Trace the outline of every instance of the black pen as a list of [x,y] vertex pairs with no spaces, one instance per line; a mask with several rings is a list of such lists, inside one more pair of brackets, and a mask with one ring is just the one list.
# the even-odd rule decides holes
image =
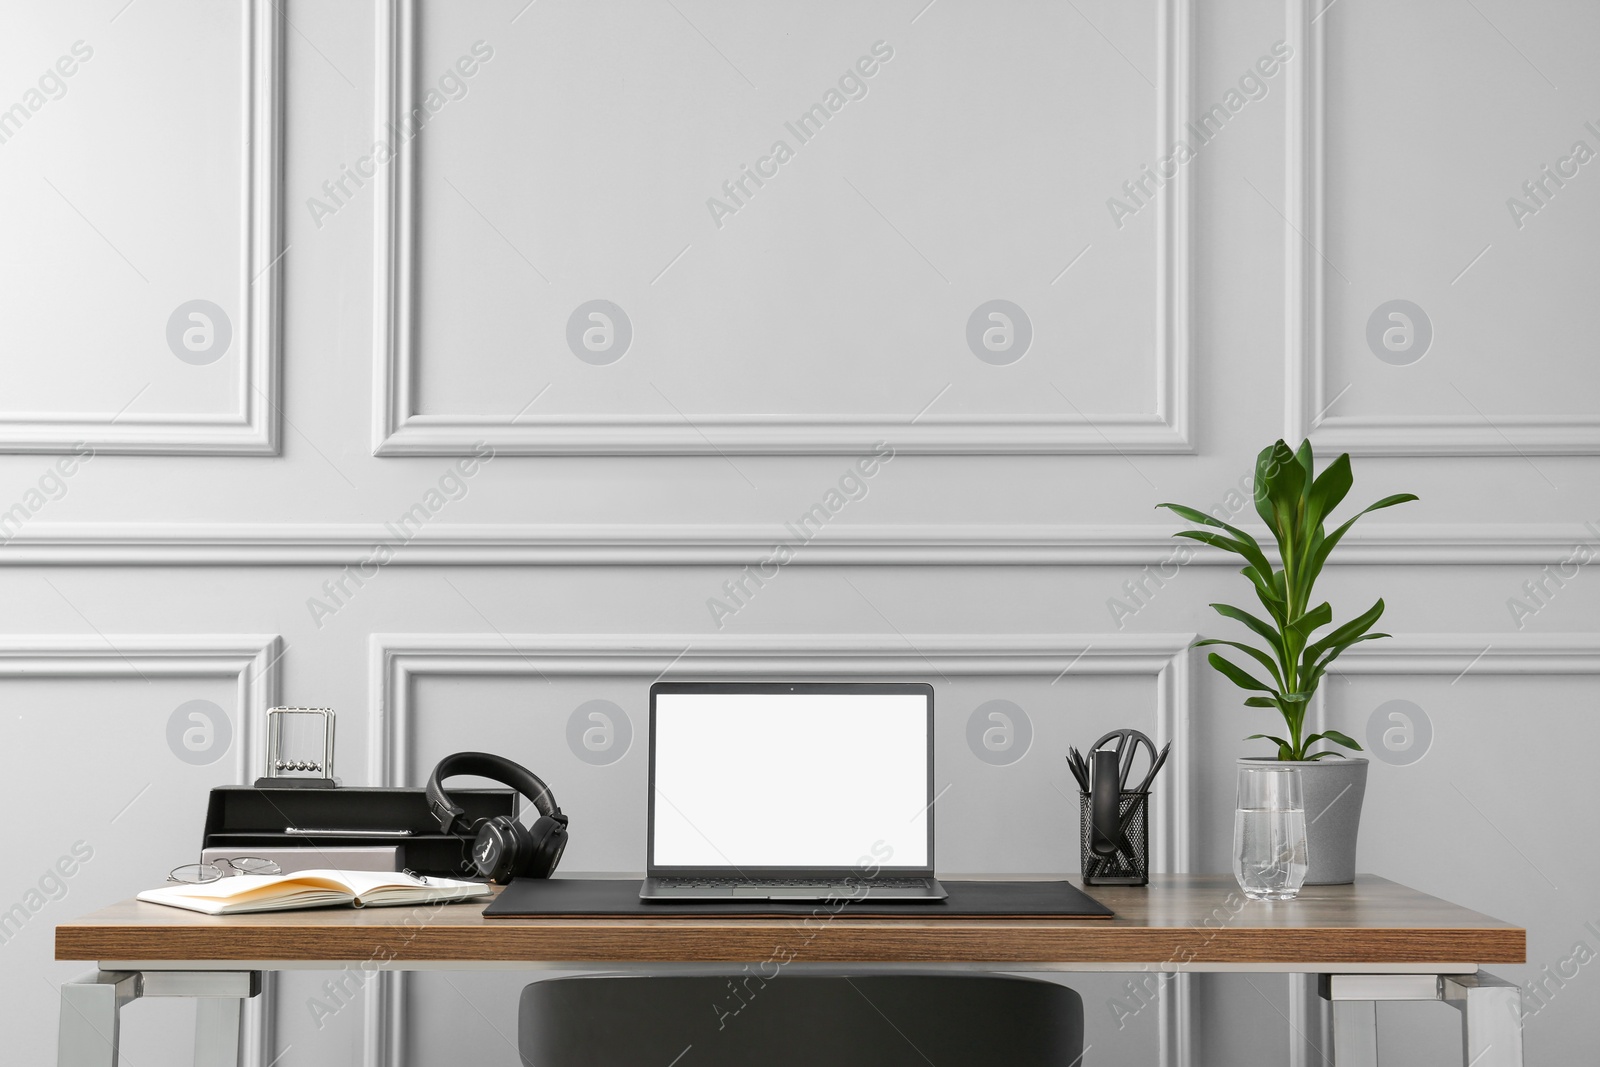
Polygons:
[[1086,793],[1091,791],[1090,783],[1084,768],[1082,758],[1077,749],[1072,746],[1066,759],[1069,764],[1069,768],[1078,782],[1082,791]]

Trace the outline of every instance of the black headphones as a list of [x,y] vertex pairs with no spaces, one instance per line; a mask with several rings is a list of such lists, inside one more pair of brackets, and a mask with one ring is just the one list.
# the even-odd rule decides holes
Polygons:
[[[434,769],[426,787],[426,803],[445,834],[476,835],[472,848],[472,863],[480,875],[502,885],[515,877],[547,878],[555,871],[568,840],[568,817],[561,812],[546,784],[528,769],[500,756],[479,752],[461,752],[443,758]],[[510,816],[496,816],[465,826],[463,808],[453,803],[442,787],[443,779],[462,774],[479,775],[512,787],[532,803],[540,816],[530,828]]]

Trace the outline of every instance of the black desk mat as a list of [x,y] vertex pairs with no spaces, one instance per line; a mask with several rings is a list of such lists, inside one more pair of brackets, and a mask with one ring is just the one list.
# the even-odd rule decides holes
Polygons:
[[643,902],[638,898],[641,882],[636,879],[515,879],[483,911],[487,918],[611,917],[622,918],[689,917],[709,918],[810,916],[820,909],[843,918],[1112,918],[1113,912],[1067,881],[941,881],[949,893],[947,900],[924,903],[825,902],[713,901],[694,903]]

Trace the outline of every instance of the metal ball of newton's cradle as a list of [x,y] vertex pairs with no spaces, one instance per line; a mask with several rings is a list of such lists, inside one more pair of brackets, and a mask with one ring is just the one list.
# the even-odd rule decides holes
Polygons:
[[277,771],[313,771],[320,772],[322,768],[320,762],[310,761],[280,761],[275,764]]

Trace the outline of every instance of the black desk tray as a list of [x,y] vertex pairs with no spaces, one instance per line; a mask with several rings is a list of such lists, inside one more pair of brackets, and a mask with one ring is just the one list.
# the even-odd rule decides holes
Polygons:
[[[472,876],[469,853],[470,840],[442,834],[427,808],[422,788],[339,787],[330,789],[304,789],[285,787],[222,786],[211,790],[202,848],[276,848],[392,845],[400,848],[401,866],[425,875]],[[465,809],[469,821],[501,815],[515,815],[520,802],[516,793],[508,789],[451,789],[451,798]],[[308,836],[286,832],[292,828],[349,832]],[[410,831],[402,836],[364,834],[360,831]]]

